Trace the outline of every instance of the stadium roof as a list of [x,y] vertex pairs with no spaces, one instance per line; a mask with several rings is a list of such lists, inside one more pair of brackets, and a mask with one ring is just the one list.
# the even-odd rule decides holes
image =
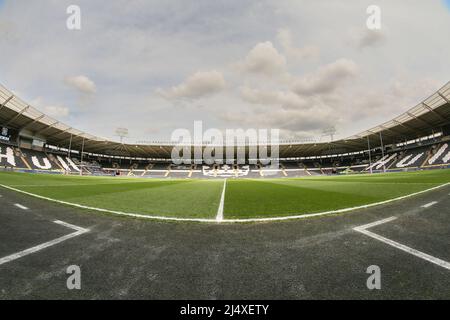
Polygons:
[[[380,125],[350,137],[330,142],[312,142],[304,143],[293,141],[287,141],[280,143],[280,158],[317,156],[331,154],[341,154],[366,150],[368,138],[372,147],[381,145],[380,133],[385,145],[414,139],[432,134],[436,130],[450,124],[450,81],[441,88],[419,104],[397,117]],[[141,158],[170,158],[174,143],[158,142],[146,144],[126,144],[105,139],[80,131],[45,114],[25,102],[4,87],[0,85],[0,125],[21,131],[31,132],[34,136],[43,138],[50,145],[66,148],[71,144],[73,150],[81,150],[84,140],[84,151],[88,153]]]

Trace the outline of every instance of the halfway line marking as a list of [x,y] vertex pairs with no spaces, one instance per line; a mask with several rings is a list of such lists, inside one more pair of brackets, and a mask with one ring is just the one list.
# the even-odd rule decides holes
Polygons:
[[90,230],[73,225],[62,221],[52,221],[55,223],[77,231],[72,233],[50,241],[44,243],[28,249],[18,252],[0,259],[0,265],[10,262],[31,254],[42,250],[60,243],[67,240],[83,234],[89,232]]
[[438,203],[437,201],[432,201],[434,202],[431,202],[421,206],[423,208],[427,208],[432,206]]
[[216,221],[221,222],[223,221],[224,217],[223,213],[224,209],[225,192],[226,192],[227,179],[225,179],[224,182],[223,188],[219,205],[216,217]]
[[398,218],[394,217],[391,217],[386,219],[381,220],[368,224],[353,228],[356,231],[366,235],[398,249],[425,260],[442,267],[446,269],[450,270],[450,263],[417,250],[384,237],[367,230],[369,228],[389,222]]

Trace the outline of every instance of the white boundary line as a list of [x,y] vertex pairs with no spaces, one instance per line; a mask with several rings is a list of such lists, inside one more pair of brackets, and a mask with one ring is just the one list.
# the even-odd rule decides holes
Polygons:
[[425,260],[444,268],[450,270],[450,263],[417,250],[384,237],[367,230],[369,228],[389,222],[398,219],[395,217],[392,217],[385,219],[361,226],[352,229],[356,231],[366,235],[398,249]]
[[23,210],[27,210],[30,209],[20,204],[17,203],[13,205]]
[[226,188],[227,183],[227,179],[224,179],[224,181],[223,188],[219,205],[216,217],[216,221],[218,222],[222,222],[224,219],[223,210],[224,212],[224,204]]
[[384,224],[388,222],[390,222],[397,219],[398,218],[394,216],[392,217],[391,217],[371,223],[357,227],[353,228],[356,231],[361,232],[361,230],[365,230],[379,225]]
[[423,208],[428,208],[438,203],[438,201],[434,201],[432,202],[431,202],[421,206]]
[[53,240],[49,241],[28,249],[24,250],[2,258],[0,258],[0,265],[16,260],[25,256],[29,255],[47,248],[58,244],[69,239],[79,236],[90,231],[91,230],[83,228],[61,221],[52,221],[55,223],[71,229],[76,230],[76,231],[72,233]]
[[[417,192],[392,199],[365,205],[329,211],[307,214],[298,214],[290,216],[265,218],[228,219],[224,219],[220,222],[227,223],[265,222],[281,221],[297,219],[301,219],[326,215],[343,213],[373,207],[405,199],[450,185],[450,182]],[[1,187],[24,194],[37,198],[83,209],[131,217],[148,219],[166,221],[193,222],[200,222],[213,223],[218,221],[216,219],[198,218],[182,218],[159,216],[152,216],[143,214],[123,212],[87,206],[55,199],[49,198],[4,185],[0,184]]]

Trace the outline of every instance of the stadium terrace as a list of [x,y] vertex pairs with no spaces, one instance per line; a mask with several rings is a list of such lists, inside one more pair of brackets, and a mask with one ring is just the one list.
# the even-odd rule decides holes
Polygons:
[[[0,121],[1,125],[0,164],[4,169],[25,172],[45,172],[84,175],[121,175],[148,178],[205,178],[228,177],[240,178],[245,177],[255,178],[268,177],[295,177],[319,175],[415,170],[448,167],[450,159],[450,81],[419,104],[392,120],[348,138],[324,143],[299,143],[295,141],[280,141],[275,153],[270,144],[248,142],[235,145],[224,152],[216,152],[209,144],[201,143],[194,139],[194,144],[184,143],[181,135],[174,137],[178,142],[159,142],[135,145],[115,142],[104,139],[79,131],[44,114],[23,101],[6,88],[0,86]],[[199,161],[198,153],[212,155],[212,161]],[[179,163],[172,162],[174,153],[180,154],[181,147],[184,155]],[[277,168],[267,164],[275,158],[267,156],[270,152],[277,155]],[[211,139],[211,133],[207,131],[205,135]]]

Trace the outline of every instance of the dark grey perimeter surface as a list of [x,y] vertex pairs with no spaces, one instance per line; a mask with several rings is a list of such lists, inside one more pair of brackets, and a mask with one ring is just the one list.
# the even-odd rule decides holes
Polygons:
[[[354,231],[354,227],[397,215],[397,220],[369,229],[373,232],[446,261],[450,261],[450,186],[409,199],[369,209],[339,215],[282,222],[225,225],[188,223],[165,223],[107,215],[76,209],[37,199],[0,188],[0,258],[73,232],[67,228],[54,224],[54,219],[91,229],[88,233],[30,255],[0,266],[0,299],[320,299],[450,299],[450,271]],[[66,287],[66,268],[71,265],[80,265],[82,274],[82,290],[69,291]],[[381,267],[382,290],[368,291],[366,270],[371,264]],[[29,210],[17,209],[15,202],[27,206]],[[428,208],[420,207],[432,201],[439,202]]]

